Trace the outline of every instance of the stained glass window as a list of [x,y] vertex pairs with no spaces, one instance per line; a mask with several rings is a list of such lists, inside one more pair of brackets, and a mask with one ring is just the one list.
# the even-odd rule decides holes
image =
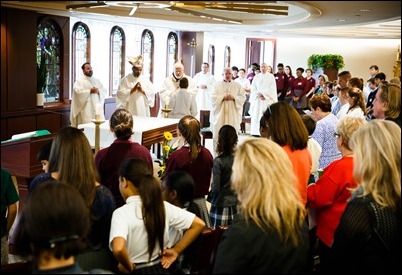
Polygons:
[[88,27],[85,23],[77,22],[74,26],[72,36],[73,36],[72,43],[73,47],[72,54],[72,58],[73,62],[72,67],[72,86],[76,80],[80,78],[82,74],[81,66],[85,63],[90,61],[90,32]]
[[37,72],[37,92],[44,92],[44,102],[56,102],[60,101],[61,79],[60,81],[61,55],[61,47],[62,43],[61,39],[62,37],[60,29],[56,22],[48,18],[45,18],[40,21],[37,27],[37,52],[36,57],[38,69]]
[[178,50],[178,38],[176,33],[171,32],[168,34],[167,45],[167,57],[166,76],[167,76],[172,73],[173,66],[177,60]]
[[143,57],[143,70],[142,74],[146,77],[153,81],[153,68],[152,66],[154,53],[153,55],[154,47],[154,39],[153,35],[151,31],[146,29],[147,30],[144,30],[142,34],[141,47],[141,53]]

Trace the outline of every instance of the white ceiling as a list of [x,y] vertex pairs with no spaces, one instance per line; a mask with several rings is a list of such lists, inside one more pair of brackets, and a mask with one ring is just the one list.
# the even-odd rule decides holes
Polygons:
[[[277,38],[286,37],[313,37],[346,38],[401,39],[401,1],[275,1],[263,2],[259,1],[247,2],[250,8],[266,5],[288,6],[288,15],[280,15],[248,13],[225,10],[211,10],[197,6],[207,3],[218,3],[222,4],[239,3],[223,1],[206,2],[180,1],[124,1],[124,6],[115,6],[120,1],[38,1],[34,2],[22,1],[1,1],[1,6],[34,10],[38,12],[57,15],[87,18],[125,23],[132,23],[150,27],[156,27],[173,29],[181,31],[194,31],[223,32],[238,36],[268,38],[273,37]],[[67,10],[66,5],[89,4],[97,4],[101,3],[99,7]],[[184,3],[185,7],[191,14],[174,11],[163,8],[180,4]],[[200,16],[206,16],[224,18],[239,21],[238,23],[233,23],[208,19]],[[134,15],[128,16],[133,6],[139,6]]]

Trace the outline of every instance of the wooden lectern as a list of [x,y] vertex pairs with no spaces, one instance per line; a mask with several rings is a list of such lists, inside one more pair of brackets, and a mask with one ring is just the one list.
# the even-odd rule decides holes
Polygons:
[[32,137],[3,141],[1,143],[1,163],[2,167],[7,169],[11,174],[11,175],[16,177],[20,196],[20,201],[24,200],[27,193],[30,181],[37,175],[43,172],[41,164],[37,157],[37,155],[43,144],[49,140],[54,138],[55,134],[49,134],[42,136]]

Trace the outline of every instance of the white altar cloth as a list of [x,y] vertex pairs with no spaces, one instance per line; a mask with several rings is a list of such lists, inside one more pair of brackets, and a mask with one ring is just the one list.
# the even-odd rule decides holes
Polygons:
[[[132,139],[134,141],[144,145],[143,142],[143,133],[153,130],[161,129],[160,135],[162,138],[163,132],[162,128],[171,125],[177,125],[179,119],[168,118],[152,117],[147,117],[133,116],[134,123]],[[116,138],[110,130],[109,120],[105,120],[100,126],[100,148],[104,148],[110,146]],[[95,123],[79,124],[77,129],[82,129],[89,142],[91,147],[95,147]]]

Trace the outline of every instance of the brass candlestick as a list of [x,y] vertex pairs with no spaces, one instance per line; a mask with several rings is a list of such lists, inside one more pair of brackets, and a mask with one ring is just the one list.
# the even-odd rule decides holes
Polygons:
[[169,113],[172,111],[167,104],[165,104],[164,108],[161,109],[164,118],[168,118],[169,117]]
[[95,119],[90,120],[95,124],[95,155],[100,149],[100,124],[104,123],[105,121],[106,120],[102,119],[100,115],[95,115]]

